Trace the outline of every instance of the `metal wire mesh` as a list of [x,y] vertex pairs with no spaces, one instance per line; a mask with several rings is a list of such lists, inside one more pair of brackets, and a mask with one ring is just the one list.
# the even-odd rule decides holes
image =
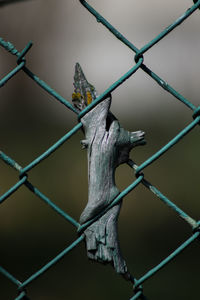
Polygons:
[[[139,166],[130,159],[127,164],[134,170],[136,179],[114,199],[112,203],[97,216],[91,220],[81,225],[67,213],[58,207],[52,200],[47,197],[28,180],[28,172],[35,167],[42,161],[46,159],[55,151],[74,135],[82,126],[81,121],[76,125],[52,146],[26,166],[22,167],[15,161],[2,151],[0,151],[0,158],[8,165],[16,170],[19,174],[19,180],[10,189],[0,196],[0,205],[21,187],[24,186],[52,208],[58,214],[77,228],[77,232],[81,232],[95,221],[99,216],[103,214],[115,205],[139,184],[143,185],[169,207],[191,227],[192,231],[192,235],[179,247],[158,265],[151,269],[139,279],[134,278],[133,281],[134,294],[131,300],[140,299],[145,299],[143,292],[142,284],[168,264],[170,262],[189,245],[199,238],[200,232],[200,222],[195,220],[181,209],[164,195],[153,185],[145,179],[145,175],[141,172],[158,159],[177,143],[195,127],[200,123],[200,107],[194,105],[144,64],[144,53],[146,52],[188,18],[194,11],[200,7],[200,1],[194,1],[194,5],[190,8],[175,21],[151,41],[139,49],[129,41],[105,19],[91,6],[85,0],[80,0],[80,3],[101,23],[117,38],[135,53],[135,63],[130,70],[115,82],[94,101],[78,114],[77,110],[64,98],[26,67],[26,60],[25,56],[32,46],[32,42],[29,42],[25,48],[20,52],[9,42],[7,42],[0,38],[0,46],[13,55],[17,57],[17,66],[10,71],[5,77],[0,80],[0,87],[4,86],[9,80],[19,72],[22,71],[48,93],[61,103],[68,109],[77,114],[79,119],[108,96],[139,69],[141,69],[147,74],[159,85],[182,103],[192,110],[192,116],[193,120],[178,134],[168,143]],[[22,283],[7,270],[0,266],[0,272],[18,287],[18,297],[14,300],[27,299],[25,288],[42,275],[57,262],[85,239],[82,233],[75,241],[46,264],[40,269],[24,281]]]

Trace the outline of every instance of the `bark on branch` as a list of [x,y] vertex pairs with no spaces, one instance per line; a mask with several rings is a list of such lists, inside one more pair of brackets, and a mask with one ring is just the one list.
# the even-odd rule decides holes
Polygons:
[[[144,144],[144,132],[140,131],[130,132],[123,129],[113,114],[109,111],[111,103],[111,97],[100,103],[83,117],[81,119],[83,126],[85,138],[81,143],[87,149],[88,161],[88,181],[89,191],[88,202],[80,218],[80,223],[82,224],[94,217],[106,207],[120,193],[115,183],[115,170],[119,165],[128,161],[129,157],[129,153],[132,148],[138,145]],[[126,263],[121,254],[118,237],[117,222],[121,206],[121,202],[113,207],[84,231],[86,238],[86,245],[88,257],[93,260],[103,263],[111,263],[114,267],[117,273],[128,275]],[[78,63],[76,66],[74,87],[75,86],[74,102],[75,106],[81,110],[87,105],[87,100],[86,96],[89,95],[91,86],[87,81]],[[85,97],[82,91],[85,91]]]

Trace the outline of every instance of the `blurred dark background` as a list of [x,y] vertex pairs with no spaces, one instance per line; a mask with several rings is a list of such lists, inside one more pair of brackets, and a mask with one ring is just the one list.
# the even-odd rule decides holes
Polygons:
[[[31,39],[34,44],[27,56],[27,65],[32,71],[56,90],[64,97],[70,101],[73,90],[73,80],[74,66],[77,61],[81,64],[88,79],[101,93],[129,69],[134,63],[133,53],[115,38],[84,9],[77,0],[29,0],[0,7],[0,36],[14,44],[20,52]],[[22,282],[40,268],[77,238],[76,230],[23,186],[18,191],[3,203],[0,210],[0,264]],[[21,71],[0,90],[0,149],[23,166],[27,165],[65,134],[78,122],[75,115],[40,88]],[[125,198],[119,221],[119,229],[121,248],[130,270],[137,279],[167,256],[191,235],[191,229],[175,214],[146,189],[140,185]],[[132,131],[141,129],[146,132],[147,145],[133,150],[131,156],[139,165],[164,145],[192,121],[192,111],[162,89],[143,72],[140,70],[113,93],[112,111],[118,118],[124,128]],[[31,300],[97,299],[129,299],[133,294],[131,285],[116,274],[110,266],[104,266],[88,261],[83,243],[65,256],[60,262],[27,288]],[[179,27],[145,54],[145,64],[170,84],[194,104],[199,106],[200,34],[200,14],[199,9]],[[86,151],[81,150],[80,141],[84,136],[79,132],[47,159],[29,172],[29,180],[47,196],[77,220],[87,201],[87,166]],[[198,220],[200,208],[199,197],[199,164],[200,134],[198,126],[180,142],[156,162],[144,171],[146,178],[192,217]],[[122,33],[139,48],[148,42],[183,13],[194,2],[187,0],[150,1],[128,0],[123,1],[109,0],[94,0],[89,2]],[[150,300],[198,299],[199,267],[199,245],[196,241],[172,262],[144,284],[144,291]],[[0,161],[0,191],[1,195],[18,181],[18,173]],[[0,300],[10,300],[16,298],[16,287],[0,273]],[[121,190],[129,185],[135,178],[129,167],[125,165],[118,168],[116,175],[117,185]],[[16,64],[16,58],[0,48],[0,78],[4,77]]]

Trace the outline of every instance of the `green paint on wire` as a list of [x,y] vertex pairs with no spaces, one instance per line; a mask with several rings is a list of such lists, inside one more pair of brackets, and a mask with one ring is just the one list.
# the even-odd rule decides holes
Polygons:
[[173,146],[178,142],[187,134],[200,122],[200,117],[198,117],[192,122],[177,135],[168,143],[162,148],[148,159],[143,163],[136,169],[136,175],[138,174],[145,168],[149,165],[151,164],[161,156]]
[[19,286],[21,286],[22,283],[11,274],[6,270],[2,267],[0,265],[0,272],[5,276],[16,285]]
[[60,215],[66,219],[69,222],[77,228],[81,225],[77,222],[70,216],[56,205],[47,197],[42,193],[28,181],[26,181],[25,184],[29,190],[30,190],[37,196],[41,199],[47,204],[55,211]]
[[2,203],[15,192],[26,182],[27,178],[27,176],[23,176],[20,180],[5,193],[0,197],[0,204]]
[[0,151],[0,159],[2,159],[5,163],[9,165],[18,171],[20,171],[22,168],[20,165],[11,158],[8,156],[2,151]]
[[19,289],[23,289],[25,287],[37,278],[43,274],[50,268],[53,266],[59,261],[68,253],[74,248],[81,242],[85,239],[84,235],[82,235],[77,239],[69,246],[61,252],[53,259],[43,267],[35,273],[20,285]]
[[23,290],[18,297],[13,300],[22,300],[20,299],[24,300],[23,299],[25,300],[29,298],[25,298],[26,294]]
[[137,281],[135,285],[135,288],[151,277],[160,270],[173,259],[184,250],[193,242],[199,237],[200,233],[200,232],[196,232],[179,247],[165,259],[159,264],[155,267],[153,268],[149,271],[143,276],[138,280]]
[[38,164],[49,156],[54,152],[74,134],[82,127],[82,123],[78,123],[76,126],[65,135],[52,146],[40,156],[33,161],[28,165],[20,171],[20,176],[24,176],[24,174],[25,174]]
[[[191,225],[194,233],[190,238],[159,264],[148,272],[138,280],[136,280],[135,289],[136,294],[130,300],[145,299],[142,291],[140,288],[141,283],[148,279],[156,273],[179,254],[195,240],[200,236],[199,223],[189,216],[165,196],[154,186],[144,178],[144,174],[139,173],[145,168],[151,164],[178,142],[198,124],[200,124],[200,107],[197,107],[175,90],[165,81],[143,64],[143,54],[145,53],[189,17],[198,8],[200,8],[200,0],[192,0],[195,4],[190,8],[169,26],[148,43],[139,49],[129,41],[102,16],[84,0],[80,0],[81,4],[92,14],[96,17],[97,21],[101,23],[113,34],[130,49],[137,54],[135,56],[136,65],[132,67],[129,71],[113,84],[93,102],[80,113],[74,108],[72,104],[61,96],[53,89],[42,80],[34,74],[25,65],[25,56],[31,47],[33,42],[29,42],[25,48],[20,53],[11,42],[6,42],[0,37],[0,46],[17,57],[17,61],[18,65],[0,81],[0,88],[4,85],[21,70],[22,70],[35,82],[48,93],[70,110],[77,114],[79,119],[92,109],[99,103],[111,95],[111,93],[140,68],[164,89],[188,107],[193,110],[193,115],[194,121],[192,122],[161,149],[144,162],[139,166],[130,160],[128,163],[131,167],[136,169],[136,173],[137,179],[123,191],[99,214],[95,218],[80,226],[79,223],[61,209],[27,180],[27,172],[36,166],[49,156],[82,127],[82,123],[79,123],[63,137],[59,140],[51,147],[27,166],[23,168],[16,162],[0,150],[0,158],[7,164],[19,172],[20,176],[20,180],[5,193],[0,198],[0,204],[9,197],[23,185],[25,186],[60,215],[77,228],[79,232],[84,230],[115,205],[119,203],[128,193],[134,189],[141,183],[147,187],[152,192],[163,202],[171,208],[180,216]],[[0,267],[0,272],[16,285],[18,286],[21,293],[15,300],[19,300],[25,298],[26,294],[22,289],[44,273],[62,258],[85,238],[83,234],[69,246],[43,267],[22,283],[18,280],[2,267]]]
[[9,73],[2,79],[0,81],[0,87],[4,86],[10,79],[14,76],[24,67],[25,63],[25,61],[23,61],[17,66]]

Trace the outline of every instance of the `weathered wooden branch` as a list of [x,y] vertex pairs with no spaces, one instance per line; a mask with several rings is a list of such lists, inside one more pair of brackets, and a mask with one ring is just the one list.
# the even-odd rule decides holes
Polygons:
[[[123,129],[113,114],[109,111],[111,103],[111,97],[100,103],[83,117],[81,119],[83,126],[85,137],[81,142],[84,148],[87,148],[88,160],[88,179],[89,191],[88,202],[80,217],[80,223],[82,224],[96,216],[99,213],[120,193],[115,184],[115,170],[119,165],[128,161],[129,157],[129,153],[132,148],[138,145],[144,144],[144,132],[140,131],[130,132]],[[86,238],[86,244],[88,257],[93,260],[104,263],[112,263],[117,273],[128,275],[126,263],[121,254],[118,237],[117,222],[121,206],[121,203],[114,206],[84,231]],[[75,106],[81,110],[87,105],[87,100],[81,91],[81,89],[84,85],[88,93],[91,86],[87,86],[88,82],[85,78],[79,65],[77,63],[75,74],[75,93],[74,100]]]

